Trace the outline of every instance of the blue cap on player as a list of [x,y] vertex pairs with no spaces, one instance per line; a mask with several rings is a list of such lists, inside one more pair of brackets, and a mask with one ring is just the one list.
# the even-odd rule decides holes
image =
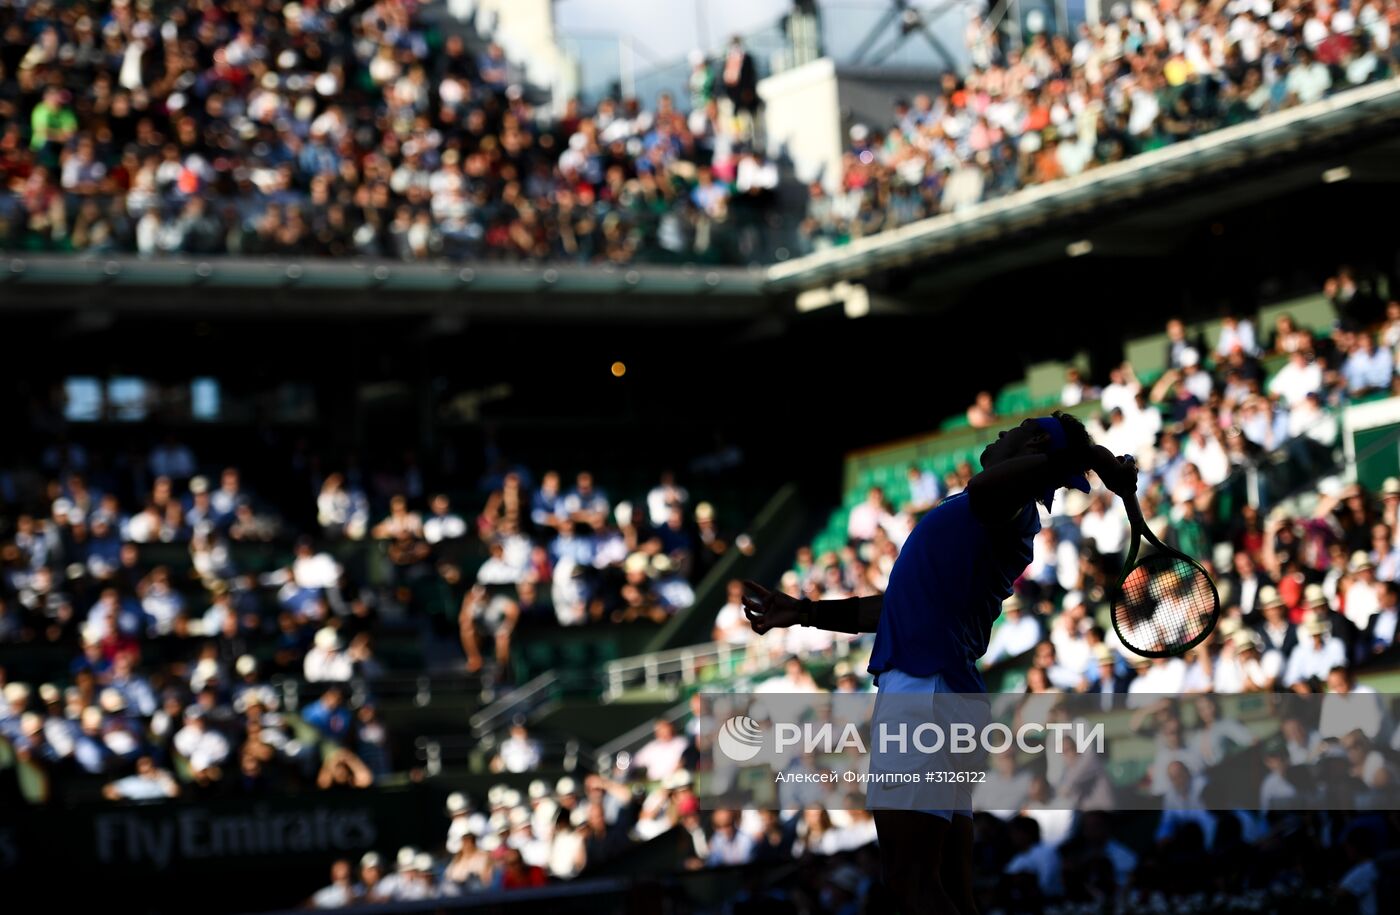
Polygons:
[[[1035,422],[1046,432],[1051,442],[1051,452],[1065,449],[1068,445],[1067,438],[1063,426],[1059,420],[1052,416],[1036,418]],[[1067,488],[1073,488],[1088,494],[1092,490],[1084,474],[1075,474],[1067,478],[1061,485]],[[1052,503],[1055,492],[1052,488],[1044,494],[1040,501],[1049,509]]]

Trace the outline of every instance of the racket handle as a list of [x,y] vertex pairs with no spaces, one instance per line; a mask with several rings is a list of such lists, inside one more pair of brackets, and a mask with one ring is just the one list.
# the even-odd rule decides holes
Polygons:
[[1137,533],[1149,532],[1136,492],[1133,492],[1120,496],[1131,524]]

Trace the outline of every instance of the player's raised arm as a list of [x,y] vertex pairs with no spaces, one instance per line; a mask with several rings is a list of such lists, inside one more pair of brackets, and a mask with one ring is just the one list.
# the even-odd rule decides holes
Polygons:
[[1053,417],[1030,419],[1003,433],[984,450],[982,457],[983,470],[969,481],[968,494],[974,512],[983,522],[998,523],[1012,519],[1031,502],[1040,501],[1049,506],[1055,490],[1068,485],[1086,492],[1090,489],[1083,475],[1091,470],[1098,474],[1108,488],[1118,494],[1132,491],[1136,485],[1136,470],[1130,459],[1120,460],[1105,448],[1094,444],[1077,420],[1070,417],[1063,421],[1058,414]]
[[745,581],[744,610],[754,631],[763,634],[775,628],[782,628],[800,624],[826,630],[853,634],[877,631],[883,598],[879,595],[822,601],[799,600],[779,591],[771,591],[752,581]]

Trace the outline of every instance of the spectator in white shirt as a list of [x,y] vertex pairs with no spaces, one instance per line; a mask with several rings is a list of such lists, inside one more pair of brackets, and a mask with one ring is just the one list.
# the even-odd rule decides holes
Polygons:
[[1014,592],[1002,605],[1002,614],[991,636],[983,662],[984,666],[994,664],[1003,659],[1017,657],[1033,649],[1040,640],[1041,628],[1035,617],[1025,613],[1023,600]]
[[1353,348],[1343,364],[1341,371],[1347,383],[1349,393],[1353,396],[1360,396],[1379,391],[1390,391],[1394,371],[1393,355],[1389,348],[1377,346],[1374,338],[1368,331],[1358,334]]
[[1234,316],[1227,316],[1222,322],[1220,335],[1216,349],[1216,354],[1223,359],[1237,350],[1248,356],[1255,356],[1259,353],[1253,323],[1247,319],[1240,319]]
[[450,501],[445,494],[434,495],[430,504],[430,513],[423,525],[424,539],[432,545],[443,541],[459,539],[467,535],[467,527],[464,518],[450,511]]
[[1320,100],[1333,85],[1328,67],[1316,59],[1311,51],[1301,46],[1296,53],[1285,83],[1287,94],[1296,99],[1299,104],[1307,104]]
[[1370,557],[1375,566],[1375,574],[1377,579],[1384,582],[1392,582],[1400,579],[1400,548],[1396,547],[1393,533],[1391,527],[1382,521],[1372,525],[1371,542],[1372,546]]
[[[1290,411],[1288,421],[1288,435],[1294,438],[1302,437],[1328,448],[1337,441],[1339,426],[1335,415],[1322,409],[1319,391],[1315,391],[1306,395],[1301,402]],[[1296,449],[1292,449],[1295,455],[1302,454]]]
[[1128,691],[1132,697],[1128,702],[1129,708],[1137,708],[1149,703],[1166,694],[1178,694],[1182,692],[1186,674],[1186,664],[1179,658],[1136,658],[1133,663],[1138,676],[1129,684]]
[[1393,788],[1396,783],[1397,775],[1395,768],[1364,734],[1356,729],[1341,738],[1350,766],[1350,774],[1372,791],[1385,791]]
[[150,627],[155,634],[165,634],[169,633],[176,617],[185,607],[184,598],[171,586],[169,570],[164,566],[157,566],[138,587],[142,608],[150,619]]
[[1138,390],[1132,409],[1124,411],[1129,423],[1135,434],[1136,447],[1134,454],[1150,453],[1162,429],[1163,421],[1161,412],[1150,404],[1148,391]]
[[1200,402],[1204,403],[1209,400],[1214,384],[1210,374],[1203,369],[1200,364],[1201,360],[1200,354],[1194,347],[1188,347],[1182,351],[1180,355],[1181,371],[1180,384]]
[[318,630],[314,637],[313,647],[306,654],[303,666],[304,678],[310,682],[346,682],[354,676],[354,664],[348,653],[343,650],[340,635],[333,629],[326,627]]
[[291,570],[292,578],[299,587],[306,589],[331,589],[338,583],[341,573],[340,566],[330,554],[324,551],[318,552],[310,540],[304,539],[297,543],[296,554]]
[[737,828],[733,811],[725,809],[715,810],[712,816],[713,833],[709,842],[709,851],[705,862],[711,866],[747,864],[753,858],[754,844],[752,837]]
[[492,541],[488,547],[489,556],[477,570],[477,582],[484,585],[501,585],[518,583],[523,578],[524,570],[510,562],[506,556],[504,545],[499,541]]
[[[1128,413],[1121,409],[1115,408],[1108,413],[1108,426],[1098,438],[1099,443],[1116,455],[1135,454],[1141,445],[1139,428],[1135,424],[1128,421]],[[1135,403],[1132,409],[1136,411]]]
[[1232,635],[1227,649],[1223,650],[1215,665],[1214,684],[1216,693],[1232,693],[1272,691],[1282,667],[1282,656],[1276,651],[1262,653],[1263,639],[1249,629],[1242,629]]
[[1191,740],[1206,766],[1213,766],[1222,761],[1231,749],[1244,749],[1257,743],[1255,736],[1244,724],[1234,718],[1222,717],[1218,700],[1214,695],[1198,695],[1194,701],[1199,720],[1199,727],[1191,736]]
[[1269,773],[1263,780],[1260,787],[1259,808],[1261,812],[1267,813],[1275,809],[1288,809],[1298,798],[1298,789],[1288,778],[1289,763],[1286,753],[1281,749],[1270,748],[1265,752],[1264,761]]
[[1332,668],[1346,665],[1345,646],[1341,639],[1331,635],[1331,626],[1325,617],[1318,615],[1316,611],[1310,611],[1302,626],[1304,633],[1289,656],[1283,679],[1283,685],[1292,688],[1307,684],[1311,680],[1325,682]]
[[1062,388],[1060,400],[1062,406],[1070,407],[1078,405],[1087,399],[1092,399],[1098,392],[1093,388],[1085,384],[1080,370],[1076,367],[1071,367],[1066,370],[1066,382]]
[[1322,370],[1321,365],[1311,359],[1312,353],[1297,349],[1291,355],[1287,364],[1277,372],[1268,384],[1268,393],[1280,397],[1290,409],[1299,406],[1308,395],[1317,393],[1322,387]]
[[327,536],[334,537],[343,536],[353,540],[363,539],[368,526],[368,502],[361,490],[348,488],[344,474],[333,472],[326,476],[316,502],[318,522]]
[[415,512],[409,511],[407,499],[402,495],[394,495],[390,501],[390,515],[374,526],[370,535],[376,539],[393,540],[406,536],[416,539],[421,538],[423,534],[421,517]]
[[[1061,612],[1053,621],[1049,638],[1055,647],[1057,661],[1065,670],[1083,675],[1088,669],[1093,654],[1083,632],[1091,622],[1087,619],[1087,608],[1082,591],[1069,591],[1062,600]],[[1077,680],[1071,688],[1078,688],[1081,683]]]
[[[470,799],[464,792],[457,791],[449,795],[446,802],[446,811],[450,819],[447,840],[447,846],[452,846],[455,840],[460,840],[467,835],[483,835],[487,828],[487,820],[484,814],[474,809]],[[532,786],[531,796],[536,794]],[[543,782],[536,782],[542,786]]]
[[508,738],[502,741],[498,751],[491,764],[492,770],[516,773],[528,772],[537,769],[542,761],[542,750],[538,741],[530,737],[524,720],[518,718],[512,722]]
[[648,492],[646,500],[649,519],[653,527],[660,528],[666,524],[673,507],[684,507],[689,501],[689,491],[675,483],[674,475],[670,470],[662,473],[659,484]]
[[847,532],[849,539],[863,542],[873,540],[882,524],[886,521],[889,513],[885,503],[883,491],[880,487],[872,487],[868,492],[866,500],[852,508],[848,519]]
[[[799,657],[794,654],[785,661],[783,675],[766,680],[758,685],[753,691],[757,693],[816,693],[822,691],[812,676],[806,669]],[[800,627],[804,630],[812,627]],[[796,631],[799,627],[791,627]],[[832,643],[828,642],[827,647]]]
[[1370,557],[1366,552],[1357,550],[1350,558],[1349,566],[1352,576],[1346,590],[1341,596],[1346,618],[1359,630],[1366,630],[1371,617],[1380,608],[1379,583],[1376,578],[1375,567]]
[[1351,669],[1337,666],[1327,675],[1327,694],[1323,699],[1319,713],[1318,732],[1322,738],[1341,738],[1355,730],[1369,739],[1375,739],[1380,732],[1386,713],[1379,695],[1373,687],[1357,684]]
[[353,882],[353,873],[349,860],[339,859],[332,864],[330,884],[313,894],[307,904],[309,908],[324,909],[344,908],[358,899]]
[[683,756],[689,745],[689,740],[677,733],[673,723],[664,719],[660,719],[654,723],[653,739],[647,742],[633,757],[633,764],[645,772],[648,779],[652,781],[661,781],[670,776],[682,767]]
[[1151,794],[1164,795],[1170,787],[1169,769],[1173,763],[1181,762],[1193,776],[1203,773],[1208,765],[1199,748],[1188,743],[1180,720],[1172,712],[1167,714],[1161,723],[1155,741],[1154,761],[1149,773]]
[[172,775],[167,771],[156,767],[152,758],[148,755],[144,755],[137,759],[135,774],[119,779],[104,786],[102,795],[109,800],[150,800],[176,797],[179,792],[179,787]]
[[1115,409],[1123,411],[1125,415],[1131,412],[1136,404],[1136,398],[1141,386],[1133,372],[1130,364],[1125,362],[1120,366],[1113,368],[1110,372],[1110,383],[1103,388],[1100,399],[1102,408],[1109,412]]
[[1057,690],[1072,691],[1079,687],[1082,677],[1082,670],[1073,670],[1059,663],[1054,643],[1048,640],[1043,640],[1035,646],[1032,663],[1033,667],[1044,672],[1050,686]]
[[1185,460],[1196,467],[1204,484],[1208,487],[1214,487],[1223,482],[1229,475],[1231,467],[1228,454],[1219,437],[1219,430],[1201,423],[1191,433],[1183,450]]
[[717,613],[712,633],[713,640],[736,646],[747,645],[754,637],[754,633],[746,615],[742,604],[743,584],[739,579],[729,581],[727,588],[727,602]]
[[216,768],[227,760],[230,750],[229,743],[223,735],[209,726],[204,710],[198,706],[191,706],[185,713],[185,726],[175,734],[173,741],[176,751],[187,760],[197,779],[204,781],[213,779]]

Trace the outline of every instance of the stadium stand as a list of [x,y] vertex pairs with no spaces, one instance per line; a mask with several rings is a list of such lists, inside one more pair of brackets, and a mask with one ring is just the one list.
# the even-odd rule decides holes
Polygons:
[[[472,495],[433,496],[409,466],[393,476],[325,474],[309,506],[277,506],[256,497],[235,468],[218,469],[175,440],[162,440],[119,475],[106,458],[70,441],[39,456],[51,479],[29,513],[8,514],[3,625],[6,704],[0,762],[15,800],[62,805],[179,796],[207,803],[286,792],[395,791],[421,780],[460,787],[447,802],[454,831],[402,853],[379,844],[348,878],[342,866],[322,901],[353,891],[406,899],[498,890],[606,870],[606,862],[681,827],[690,858],[736,866],[758,852],[710,859],[718,817],[704,831],[691,791],[693,741],[705,731],[705,691],[862,689],[869,642],[799,629],[756,639],[741,619],[732,562],[747,557],[714,527],[715,510],[667,479],[617,505],[584,473],[571,482],[519,468],[494,475],[468,513],[453,510]],[[1150,386],[1125,362],[1101,389],[1077,371],[1056,398],[1144,467],[1144,505],[1165,536],[1215,569],[1229,608],[1215,638],[1191,657],[1158,671],[1119,655],[1101,620],[1103,592],[1125,533],[1120,513],[1100,495],[1060,499],[1019,589],[1024,608],[996,631],[985,673],[1006,692],[1089,688],[1107,650],[1116,678],[1167,692],[1318,689],[1333,673],[1294,632],[1331,631],[1328,647],[1363,683],[1393,677],[1396,537],[1400,484],[1387,479],[1379,492],[1324,482],[1338,470],[1336,411],[1371,396],[1389,396],[1400,308],[1379,326],[1355,329],[1345,273],[1320,297],[1269,310],[1277,332],[1266,336],[1249,318],[1170,328],[1124,349],[1159,356],[1164,368]],[[877,592],[911,523],[966,479],[986,432],[969,426],[850,456],[844,504],[783,578],[784,588],[816,598]],[[773,838],[791,858],[816,848],[858,868],[870,823],[838,813],[787,823]],[[1030,377],[996,397],[994,428],[1047,409],[1047,363],[1036,363],[1038,401]],[[712,628],[662,651],[666,628],[688,616]],[[1110,773],[1118,790],[1133,790],[1147,774],[1127,762]],[[424,632],[466,638],[477,653],[454,654]],[[1030,825],[1019,821],[987,824],[1013,845]],[[748,811],[739,828],[759,838],[772,822]],[[314,518],[309,536],[296,537],[287,517]],[[374,890],[386,870],[404,876]],[[600,570],[579,579],[566,566]]]
[[895,102],[889,125],[851,125],[839,194],[813,186],[803,233],[809,250],[831,246],[1011,194],[1029,186],[1056,181],[1296,105],[1314,102],[1333,92],[1390,76],[1395,64],[1388,7],[1374,4],[1332,15],[1316,11],[1294,11],[1286,4],[1218,4],[1181,6],[1139,3],[1119,5],[1103,24],[1082,26],[1074,40],[1062,35],[1039,34],[1024,48],[1004,55],[979,25],[968,30],[973,66],[963,78],[949,73],[935,90]]
[[765,257],[777,171],[752,145],[752,119],[722,118],[714,80],[700,86],[684,111],[667,95],[646,111],[633,99],[606,99],[587,113],[572,102],[558,118],[546,116],[501,50],[442,13],[442,5],[382,0],[372,4],[281,4],[268,16],[255,15],[260,4],[96,4],[70,7],[14,6],[0,13],[7,49],[0,76],[12,90],[1,97],[0,247],[29,251],[137,252],[142,255],[213,254],[424,259],[554,259],[587,262],[746,262]]
[[816,250],[1000,197],[1390,76],[1394,62],[1390,1],[1330,12],[1293,12],[1288,4],[1232,4],[1200,13],[1138,3],[1075,37],[1038,35],[1025,49],[1004,55],[986,32],[969,31],[973,69],[896,106],[889,126],[851,125],[838,194],[814,184],[802,207],[780,206],[782,171],[765,153],[752,108],[721,76],[728,59],[697,62],[689,99],[604,99],[590,112],[571,101],[558,116],[549,115],[500,48],[428,5],[381,0],[372,4],[287,5],[256,19],[240,4],[178,5],[107,3],[59,8],[9,6],[0,19],[8,52],[0,62],[9,92],[0,97],[0,247],[16,250],[391,258],[565,260],[583,262],[752,263]]
[[[10,816],[37,837],[18,860],[73,835],[96,835],[74,858],[183,895],[206,878],[236,905],[619,908],[638,900],[833,911],[888,910],[865,811],[700,811],[698,751],[715,729],[706,691],[866,691],[869,640],[796,629],[755,638],[737,600],[740,579],[769,575],[791,594],[821,598],[880,592],[912,524],[968,480],[994,431],[1058,407],[1086,420],[1098,440],[1141,461],[1143,505],[1157,530],[1215,572],[1227,609],[1215,636],[1185,659],[1150,665],[1121,652],[1102,614],[1127,527],[1105,494],[1059,497],[984,667],[992,688],[1029,695],[1099,689],[1227,695],[1230,719],[1256,732],[1273,694],[1400,684],[1400,478],[1356,472],[1372,454],[1396,451],[1393,429],[1343,457],[1344,411],[1394,393],[1400,314],[1383,281],[1340,268],[1320,293],[1128,340],[1111,369],[1086,353],[1032,352],[1021,376],[916,437],[850,453],[815,531],[793,486],[756,500],[685,489],[654,467],[628,463],[563,479],[542,464],[490,469],[479,489],[431,476],[410,459],[385,467],[299,451],[294,476],[182,440],[84,437],[35,405],[32,436],[10,446],[16,465],[0,471],[0,870],[12,866]],[[1072,40],[1042,36],[1006,55],[983,29],[969,30],[975,68],[898,107],[893,125],[851,130],[840,192],[785,211],[776,192],[787,176],[762,151],[762,125],[716,85],[722,61],[698,63],[692,98],[566,103],[556,117],[495,45],[425,4],[398,2],[115,3],[10,5],[0,10],[0,247],[17,252],[477,261],[568,260],[586,264],[755,262],[815,250],[999,198],[1391,75],[1395,2],[1129,4]],[[1317,912],[1374,899],[1394,822],[1289,820],[1229,812],[1183,828],[1159,815],[1088,813],[1069,824],[1036,805],[1031,783],[1010,816],[979,815],[979,894],[988,911],[1065,905]],[[256,834],[273,816],[315,835],[303,848],[180,846],[157,857],[171,823],[224,823],[211,836]],[[1110,774],[1114,791],[1142,792],[1155,734],[1119,722],[1114,736],[1139,752]],[[271,888],[235,885],[220,857],[299,870]],[[1400,747],[1357,747],[1359,781],[1400,771]],[[1204,711],[1175,725],[1195,740],[1208,725]]]

